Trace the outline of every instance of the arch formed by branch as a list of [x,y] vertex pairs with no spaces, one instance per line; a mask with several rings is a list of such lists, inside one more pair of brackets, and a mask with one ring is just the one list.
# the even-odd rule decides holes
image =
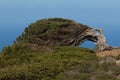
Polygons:
[[81,34],[84,36],[80,37],[79,37],[75,40],[73,45],[76,46],[81,44],[85,42],[86,40],[94,42],[94,43],[97,48],[97,50],[102,51],[109,49],[109,47],[106,41],[106,39],[103,33],[103,30],[99,28],[98,29],[96,28],[91,28],[93,29],[88,29],[85,33]]

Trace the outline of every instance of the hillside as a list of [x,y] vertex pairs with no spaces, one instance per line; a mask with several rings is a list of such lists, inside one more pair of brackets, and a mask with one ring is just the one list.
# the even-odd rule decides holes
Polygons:
[[83,48],[64,46],[63,47],[59,47],[55,48],[50,52],[43,51],[39,51],[27,52],[20,50],[22,52],[17,51],[16,53],[4,54],[2,53],[0,56],[0,80],[40,80],[119,80],[120,78],[120,63],[117,62],[120,60],[120,55],[116,57],[112,57],[110,56],[102,58],[97,57],[92,50],[87,49]]
[[[79,39],[82,35],[81,34],[86,30],[91,28],[87,26],[76,22],[71,20],[60,18],[50,18],[48,19],[44,19],[36,21],[38,22],[33,23],[27,27],[26,28],[23,33],[23,34],[18,37],[11,46],[7,46],[3,48],[0,54],[0,80],[120,80],[120,55],[113,56],[97,57],[94,51],[89,49],[75,46],[72,46],[71,40],[73,40],[79,34]],[[107,50],[106,52],[98,53],[98,55],[101,55],[106,54]],[[111,51],[116,54],[117,53],[120,51],[116,52],[118,51]]]

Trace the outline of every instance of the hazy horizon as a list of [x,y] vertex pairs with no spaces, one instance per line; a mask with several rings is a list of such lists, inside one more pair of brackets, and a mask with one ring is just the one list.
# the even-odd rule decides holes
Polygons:
[[119,37],[120,37],[119,33],[120,27],[120,15],[119,17],[120,12],[119,7],[120,9],[120,1],[116,0],[76,0],[68,1],[70,0],[62,0],[58,1],[54,0],[19,0],[21,1],[13,0],[0,0],[0,22],[0,37],[1,35],[0,42],[0,49],[5,46],[12,44],[12,43],[16,38],[18,36],[22,33],[25,27],[26,27],[33,22],[34,22],[37,20],[44,18],[51,18],[58,17],[70,19],[75,21],[92,27],[96,27],[103,28],[106,38],[109,44],[115,46],[120,46],[120,41]]

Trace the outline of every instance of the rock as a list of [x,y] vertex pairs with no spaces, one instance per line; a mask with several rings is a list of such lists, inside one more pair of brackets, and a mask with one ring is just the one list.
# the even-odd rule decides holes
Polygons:
[[117,79],[120,79],[120,75],[119,76],[118,74]]
[[108,63],[116,63],[116,59],[110,56],[108,56],[107,58],[106,56],[105,62]]
[[117,59],[116,64],[120,65],[120,60],[118,60]]

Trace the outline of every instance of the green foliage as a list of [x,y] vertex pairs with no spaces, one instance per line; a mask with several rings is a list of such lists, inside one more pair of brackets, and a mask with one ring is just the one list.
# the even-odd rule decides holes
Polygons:
[[[87,50],[83,48],[71,47],[60,47],[54,48],[52,52],[50,53],[43,53],[40,51],[34,51],[32,52],[26,51],[22,48],[24,47],[19,47],[16,45],[10,47],[10,51],[14,53],[10,53],[10,55],[2,55],[6,51],[2,51],[1,57],[0,60],[0,67],[1,65],[0,72],[0,80],[14,80],[12,79],[21,80],[32,80],[30,79],[40,80],[44,79],[45,80],[51,80],[66,79],[72,80],[76,79],[76,80],[81,78],[81,80],[85,78],[86,77],[90,76],[89,73],[94,72],[95,69],[97,65],[97,58],[94,54],[90,53],[92,51],[88,50],[87,52]],[[22,53],[22,49],[24,50]],[[16,51],[17,49],[18,51],[18,52]],[[19,53],[20,51],[21,53],[21,54]],[[82,74],[84,75],[79,75]]]
[[119,55],[115,58],[118,60],[120,60],[120,55]]
[[89,27],[79,23],[77,23],[71,20],[62,18],[49,18],[47,19],[43,19],[39,20],[34,23],[30,24],[29,26],[25,28],[24,32],[16,39],[15,43],[24,42],[30,43],[32,44],[36,44],[40,46],[46,46],[52,48],[50,47],[63,46],[69,46],[73,44],[74,43],[70,41],[73,40],[74,40],[74,42],[78,35],[80,37],[83,32],[87,29],[91,27]]
[[96,77],[97,80],[117,80],[115,76],[103,73],[102,74],[98,74]]
[[76,23],[73,21],[68,19],[58,18],[49,18],[47,19],[43,19],[39,20],[34,23],[33,22],[30,26],[29,24],[29,27],[26,27],[22,35],[17,38],[17,42],[24,41],[31,42],[32,43],[36,43],[34,41],[35,39],[34,38],[40,37],[44,37],[54,33],[60,29],[64,27],[66,27],[72,24],[72,23]]
[[[20,43],[22,44],[14,44],[14,45],[7,48],[7,47],[3,50],[1,55],[0,56],[0,80],[40,80],[89,80],[93,78],[97,80],[117,80],[117,76],[120,74],[119,65],[114,66],[116,65],[113,63],[109,63],[103,62],[105,63],[99,63],[99,58],[90,50],[85,48],[71,47],[66,46],[53,48],[51,52],[43,51],[31,51],[27,50],[28,48],[28,44],[24,44]],[[6,50],[10,51],[8,55],[6,52]],[[20,45],[22,46],[19,46]]]

